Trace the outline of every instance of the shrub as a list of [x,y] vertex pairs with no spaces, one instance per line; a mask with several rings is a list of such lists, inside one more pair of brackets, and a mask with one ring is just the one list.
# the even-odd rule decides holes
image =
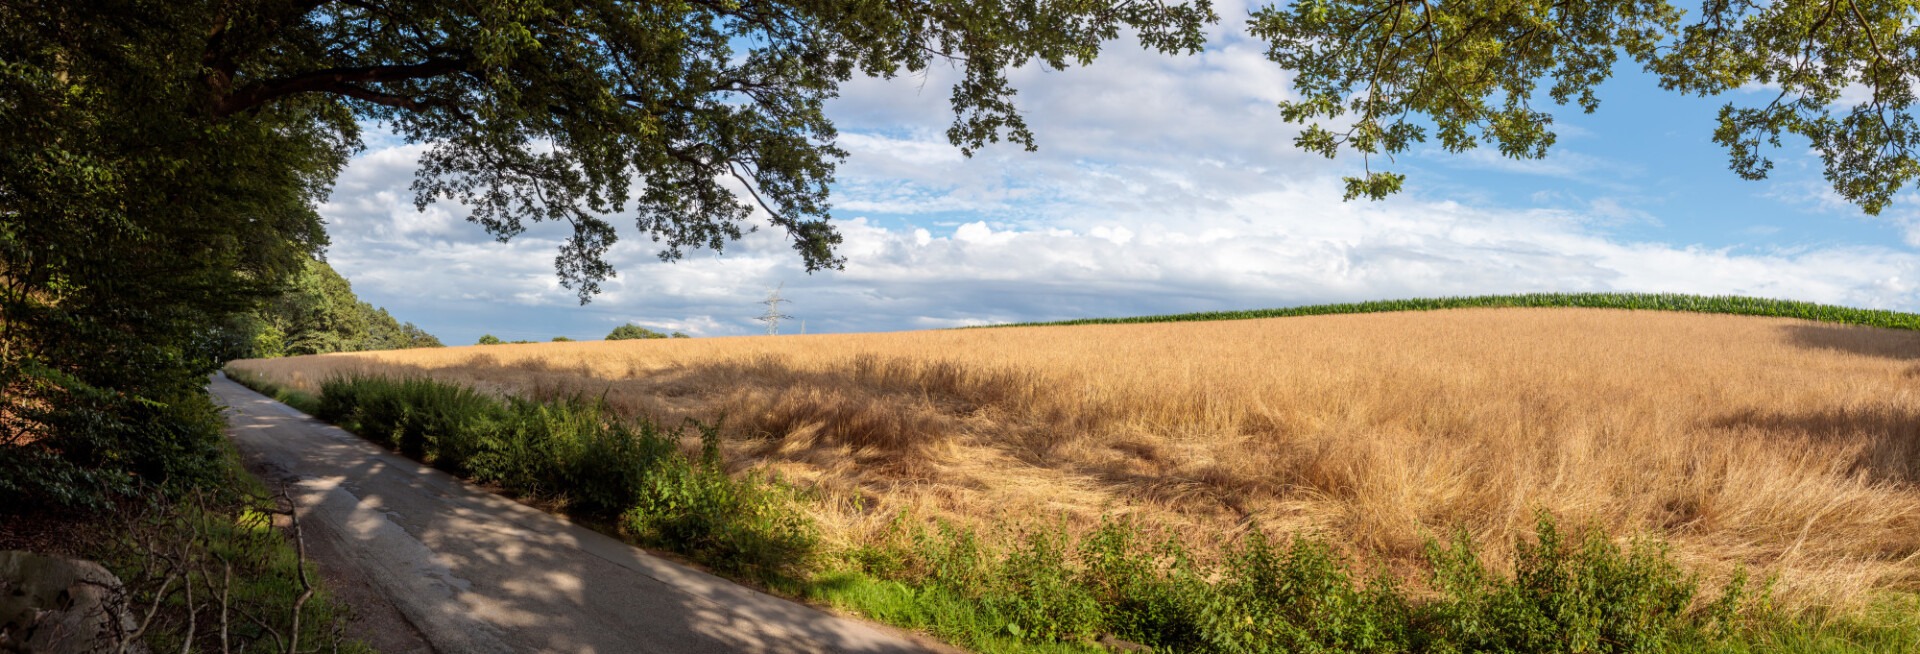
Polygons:
[[616,328],[609,333],[605,340],[652,339],[668,338],[668,335],[629,323]]
[[647,477],[636,503],[623,517],[623,527],[647,542],[677,545],[683,552],[725,571],[770,580],[786,577],[809,558],[818,542],[817,527],[798,509],[799,497],[777,479],[753,476],[737,479],[728,475],[719,456],[718,429],[712,425],[694,424],[701,431],[702,455],[697,458],[663,456]]
[[1109,520],[1074,543],[1060,525],[1028,533],[1007,548],[989,548],[973,531],[944,522],[914,528],[908,536],[886,539],[892,553],[861,551],[855,559],[863,573],[918,589],[918,596],[969,605],[966,610],[941,609],[943,614],[986,624],[986,629],[945,632],[977,646],[995,638],[1072,644],[1106,632],[1168,652],[1660,652],[1728,639],[1738,616],[1751,602],[1740,576],[1711,601],[1699,604],[1697,578],[1683,572],[1664,549],[1645,540],[1618,547],[1595,528],[1571,543],[1550,517],[1542,514],[1532,541],[1524,542],[1512,569],[1504,573],[1484,567],[1470,538],[1458,534],[1449,545],[1428,545],[1433,574],[1430,590],[1417,596],[1386,574],[1356,577],[1351,564],[1324,540],[1302,536],[1277,541],[1255,528],[1212,561],[1195,560],[1177,533],[1155,539],[1127,520]]
[[663,428],[650,420],[620,421],[603,404],[574,398],[551,402],[497,399],[467,387],[420,378],[344,377],[325,381],[317,416],[443,469],[529,497],[559,501],[572,513],[597,517],[620,516],[622,526],[647,543],[676,551],[724,571],[772,579],[805,562],[818,539],[813,525],[795,505],[800,498],[773,478],[729,476],[720,461],[718,428],[693,422],[704,444],[701,456],[693,457],[679,449],[684,430]]

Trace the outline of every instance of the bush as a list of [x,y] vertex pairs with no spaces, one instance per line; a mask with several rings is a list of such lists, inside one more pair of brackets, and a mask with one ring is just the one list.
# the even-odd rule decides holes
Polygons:
[[1211,561],[1195,560],[1180,537],[1170,533],[1156,541],[1131,522],[1109,520],[1073,544],[1062,526],[1028,533],[1004,550],[990,549],[970,530],[942,522],[891,540],[890,553],[864,552],[856,558],[863,574],[916,588],[923,597],[967,603],[958,621],[984,623],[987,629],[946,633],[976,647],[1002,637],[1035,643],[1076,643],[1106,632],[1168,652],[1660,652],[1733,638],[1737,615],[1751,603],[1744,577],[1737,577],[1712,601],[1698,604],[1698,579],[1681,571],[1664,549],[1641,540],[1621,548],[1595,529],[1571,544],[1549,516],[1542,515],[1532,540],[1522,543],[1513,568],[1505,574],[1484,567],[1471,540],[1459,535],[1448,545],[1430,544],[1427,555],[1434,571],[1430,590],[1418,598],[1386,574],[1357,578],[1350,563],[1323,540],[1300,536],[1277,542],[1256,528]]
[[645,483],[635,505],[623,517],[623,527],[646,542],[677,546],[681,551],[716,566],[720,570],[760,579],[780,579],[790,568],[809,557],[818,542],[817,528],[798,507],[800,498],[777,479],[751,476],[739,480],[728,475],[720,458],[717,427],[695,423],[701,434],[702,452],[699,458],[661,456]]
[[317,416],[446,470],[527,497],[560,501],[569,512],[592,517],[619,517],[621,526],[643,542],[681,553],[723,571],[776,580],[805,563],[818,538],[813,525],[796,506],[799,497],[776,480],[728,475],[720,460],[717,428],[696,423],[704,446],[698,458],[681,451],[682,429],[666,429],[648,420],[620,421],[601,404],[576,398],[544,403],[517,399],[503,401],[462,386],[422,378],[342,377],[324,382]]
[[669,338],[668,334],[655,331],[629,323],[616,328],[608,334],[605,340],[652,339]]

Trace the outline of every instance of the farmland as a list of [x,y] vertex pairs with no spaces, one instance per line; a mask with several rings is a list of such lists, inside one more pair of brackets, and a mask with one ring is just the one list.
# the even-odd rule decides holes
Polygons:
[[855,545],[876,538],[901,511],[987,527],[1061,519],[1082,529],[1116,513],[1198,535],[1230,537],[1250,529],[1319,534],[1367,566],[1410,573],[1426,540],[1463,526],[1497,561],[1517,535],[1531,532],[1538,510],[1617,534],[1647,533],[1671,544],[1677,559],[1715,580],[1741,566],[1776,578],[1773,595],[1785,608],[1861,605],[1878,591],[1920,585],[1920,335],[1913,332],[1764,317],[1570,308],[1530,308],[895,333],[527,344],[329,355],[236,362],[234,367],[291,388],[317,393],[321,381],[341,375],[423,376],[531,398],[600,397],[618,413],[665,420],[724,418],[724,456],[733,469],[767,467],[825,499],[812,508],[829,541]]

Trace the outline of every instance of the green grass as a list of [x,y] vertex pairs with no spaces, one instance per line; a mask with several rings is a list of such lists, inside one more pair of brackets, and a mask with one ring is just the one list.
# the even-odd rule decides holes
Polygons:
[[246,371],[228,367],[222,371],[230,379],[240,384],[309,415],[314,415],[319,409],[319,398],[307,393],[279,386]]
[[317,400],[316,415],[447,470],[608,522],[638,543],[681,553],[715,571],[984,652],[1097,652],[1093,640],[1105,634],[1175,652],[1414,652],[1607,653],[1920,652],[1920,606],[1910,594],[1892,594],[1875,610],[1831,617],[1782,615],[1769,608],[1764,581],[1743,579],[1706,589],[1656,541],[1641,538],[1622,543],[1598,529],[1564,529],[1546,514],[1508,567],[1484,566],[1470,538],[1429,544],[1426,578],[1409,580],[1364,574],[1331,545],[1310,535],[1275,537],[1256,530],[1201,557],[1187,537],[1114,519],[1084,536],[1071,536],[1062,524],[1014,525],[994,534],[902,516],[882,538],[854,549],[824,547],[805,509],[812,498],[779,480],[759,474],[729,475],[721,464],[715,427],[692,423],[702,447],[695,453],[680,448],[687,431],[615,418],[596,402],[500,400],[460,386],[427,380],[362,377],[330,380]]
[[1268,309],[1212,312],[1116,318],[1099,318],[990,325],[986,327],[1089,325],[1230,320],[1301,316],[1476,308],[1530,307],[1567,307],[1671,311],[1795,318],[1834,323],[1911,330],[1920,328],[1920,314],[1851,308],[1803,302],[1732,296],[1705,296],[1678,294],[1587,293],[1579,294],[1537,293],[1527,294],[1392,300]]

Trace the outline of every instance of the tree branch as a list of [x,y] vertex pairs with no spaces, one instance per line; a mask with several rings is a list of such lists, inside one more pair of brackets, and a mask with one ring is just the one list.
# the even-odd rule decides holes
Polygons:
[[376,93],[354,85],[360,83],[384,83],[442,76],[460,71],[468,65],[471,59],[464,57],[435,59],[416,64],[370,66],[366,67],[325,69],[288,77],[252,83],[218,100],[214,109],[214,115],[221,118],[265,104],[283,96],[311,92],[327,92],[395,106],[394,101],[400,97]]

